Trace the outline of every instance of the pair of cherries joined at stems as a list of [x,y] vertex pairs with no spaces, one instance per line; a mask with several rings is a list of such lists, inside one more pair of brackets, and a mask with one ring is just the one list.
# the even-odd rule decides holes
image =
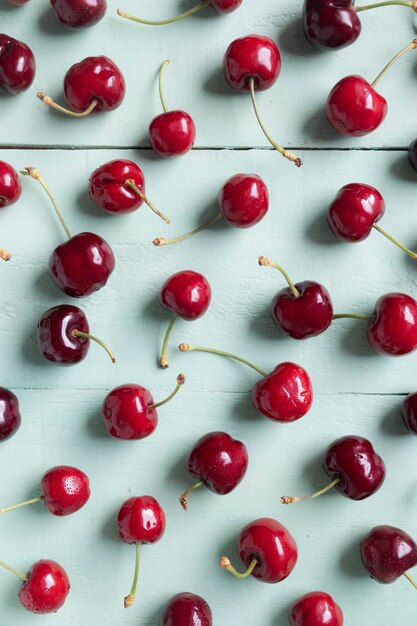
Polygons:
[[[79,29],[92,26],[99,22],[105,15],[107,8],[107,0],[50,0],[51,7],[58,22],[62,25],[70,29]],[[12,6],[21,6],[27,3],[29,0],[7,0]]]
[[36,63],[34,55],[31,49],[25,43],[14,38],[6,34],[0,34],[0,87],[12,94],[18,94],[25,91],[32,85],[36,71]]
[[[0,210],[15,203],[20,199],[22,192],[21,184],[17,173],[11,165],[3,161],[0,161]],[[4,249],[0,247],[0,259],[8,262],[11,258],[10,253]]]

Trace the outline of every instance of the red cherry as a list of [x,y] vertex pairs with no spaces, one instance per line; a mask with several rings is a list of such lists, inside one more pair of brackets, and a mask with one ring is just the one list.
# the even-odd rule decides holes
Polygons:
[[209,5],[215,9],[219,14],[224,14],[229,13],[234,11],[241,6],[243,0],[209,0]]
[[361,542],[361,555],[363,564],[366,570],[372,578],[378,582],[385,584],[389,584],[395,582],[400,576],[404,575],[416,587],[417,585],[406,571],[417,565],[417,546],[414,540],[404,531],[398,528],[386,525],[382,525],[373,528],[364,538]]
[[212,626],[212,612],[207,602],[201,597],[195,594],[189,593],[179,593],[170,600],[167,605],[161,618],[161,626]]
[[38,92],[37,96],[43,103],[63,113],[73,117],[85,117],[92,113],[111,111],[119,107],[123,101],[125,94],[125,83],[122,73],[115,63],[105,56],[88,57],[71,67],[66,74],[64,80],[64,91],[65,99],[71,110],[65,108],[57,104],[43,92]]
[[328,593],[318,591],[306,594],[297,600],[292,606],[289,611],[289,620],[290,626],[343,626],[344,621],[342,611],[340,607]]
[[50,0],[53,11],[58,22],[64,26],[71,29],[78,29],[92,26],[99,22],[105,15],[107,8],[107,4],[106,0]]
[[220,14],[226,14],[232,12],[241,6],[243,0],[201,0],[198,4],[178,16],[164,20],[154,21],[156,20],[148,20],[130,15],[118,9],[117,12],[120,17],[128,19],[135,22],[147,25],[167,25],[181,20],[203,9],[208,6],[210,6],[216,10]]
[[143,544],[151,544],[155,543],[161,539],[165,531],[166,522],[164,512],[161,506],[156,499],[150,496],[142,496],[140,497],[131,497],[122,506],[118,514],[116,527],[120,538],[124,543],[136,545],[136,561],[134,578],[130,594],[124,598],[124,604],[125,608],[131,607],[135,600],[139,569],[140,546]]
[[305,0],[303,9],[304,27],[304,31],[307,38],[312,45],[320,50],[337,49],[343,48],[352,44],[356,41],[361,32],[361,23],[355,7],[353,0]]
[[0,209],[15,203],[20,198],[22,191],[20,180],[17,173],[13,167],[4,161],[0,161]]
[[204,485],[211,491],[219,495],[226,495],[236,488],[243,479],[246,473],[248,464],[248,454],[245,445],[240,441],[234,439],[225,432],[212,432],[201,438],[196,444],[187,458],[187,468],[191,475],[197,478],[197,482],[179,497],[182,506],[186,511],[188,507],[187,498],[194,490]]
[[210,304],[212,294],[210,285],[208,281],[202,274],[189,270],[185,270],[177,273],[171,276],[163,285],[160,293],[160,302],[161,306],[172,313],[172,318],[165,337],[160,360],[160,364],[163,369],[169,367],[169,363],[166,355],[170,336],[174,325],[178,317],[187,321],[193,321],[203,316],[206,312]]
[[368,331],[368,340],[370,344],[377,352],[394,356],[399,356],[411,353],[417,349],[417,301],[409,295],[398,293],[391,293],[380,297],[376,304],[374,317],[370,324]]
[[39,352],[44,359],[59,365],[73,365],[82,361],[87,355],[90,345],[90,340],[94,341],[104,348],[114,364],[115,360],[114,355],[101,340],[90,334],[88,321],[83,311],[74,305],[60,305],[50,309],[43,314],[37,325],[37,344]]
[[165,101],[162,89],[162,76],[165,69],[171,61],[165,61],[160,70],[159,79],[159,90],[162,107],[164,112],[153,119],[150,126],[149,132],[150,142],[154,150],[162,157],[169,158],[183,155],[189,152],[195,143],[196,133],[195,125],[193,120],[189,114],[181,110],[175,110],[169,111]]
[[36,66],[34,55],[31,49],[24,43],[5,34],[0,34],[0,87],[13,94],[17,94],[27,90],[32,84],[35,76]]
[[152,394],[145,388],[136,384],[129,384],[120,386],[112,390],[106,397],[102,406],[103,421],[108,434],[114,438],[128,440],[137,440],[145,438],[151,435],[158,425],[158,418],[157,409],[171,400],[185,382],[185,376],[181,373],[177,378],[177,386],[167,399],[155,404]]
[[270,583],[277,583],[282,581],[290,575],[296,564],[298,556],[297,544],[287,529],[276,520],[269,518],[260,518],[249,524],[242,530],[237,543],[237,550],[241,560],[248,569],[245,573],[239,574],[231,564],[227,557],[220,557],[220,566],[239,578],[246,578],[251,575],[263,582]]
[[259,257],[258,261],[260,266],[269,266],[279,270],[287,281],[288,287],[279,291],[274,298],[272,305],[272,317],[276,325],[281,331],[295,339],[303,339],[321,334],[330,326],[333,318],[333,306],[330,294],[325,287],[315,281],[305,281],[301,283],[294,284],[285,270],[265,257]]
[[417,435],[417,393],[411,393],[404,399],[402,413],[403,420],[410,432]]
[[20,427],[21,423],[21,417],[18,399],[14,393],[4,387],[0,387],[0,442],[8,439],[16,433]]
[[18,595],[21,603],[27,610],[33,613],[40,614],[54,613],[62,607],[67,597],[70,590],[70,583],[67,575],[64,569],[56,562],[52,560],[41,560],[33,565],[23,581],[21,588]]
[[58,466],[51,469],[43,476],[41,484],[44,496],[45,507],[54,515],[59,516],[67,516],[79,510],[86,504],[90,497],[90,493],[89,480],[86,474],[77,468],[69,466]]

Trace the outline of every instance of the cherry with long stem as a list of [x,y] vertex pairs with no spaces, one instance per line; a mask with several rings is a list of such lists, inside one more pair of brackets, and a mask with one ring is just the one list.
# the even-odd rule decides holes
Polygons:
[[204,485],[204,481],[203,480],[199,480],[191,486],[183,493],[179,496],[179,500],[183,509],[186,511],[188,510],[188,505],[187,500],[191,493],[197,489],[198,489]]
[[8,261],[12,258],[11,257],[10,253],[5,250],[5,249],[0,247],[0,259],[7,262]]
[[142,24],[155,26],[172,24],[185,18],[203,9],[209,5],[209,0],[203,0],[197,4],[197,5],[175,17],[163,20],[156,21],[154,20],[148,20],[144,19],[128,14],[121,10],[117,8],[117,14],[121,17]]
[[114,365],[115,361],[116,363],[116,358],[114,354],[106,344],[101,340],[95,336],[85,332],[75,329],[70,333],[75,338],[80,337],[88,339],[95,342],[103,348],[106,352]]
[[158,408],[170,402],[176,395],[180,389],[185,383],[186,379],[185,375],[181,373],[181,374],[178,375],[177,379],[177,383],[175,388],[171,394],[165,399],[156,403],[147,406],[148,411],[157,409]]
[[223,555],[219,560],[219,566],[227,571],[231,574],[236,578],[241,579],[245,579],[249,577],[253,572],[258,563],[258,559],[254,557],[251,562],[251,563],[245,572],[243,573],[238,572],[232,564],[229,558]]
[[43,501],[46,498],[43,495],[38,497],[13,505],[0,508],[0,515],[19,508],[36,503]]
[[300,294],[295,285],[288,274],[283,267],[267,258],[262,256],[258,257],[258,262],[261,267],[266,266],[274,268],[278,270],[282,274],[286,281],[292,293],[295,298],[299,298]]
[[213,354],[221,356],[235,360],[246,365],[257,372],[266,379],[268,377],[268,373],[249,361],[243,358],[228,352],[210,348],[200,346],[196,346],[185,343],[181,343],[179,346],[179,350],[182,352],[189,352],[193,351],[202,352]]
[[385,0],[385,1],[374,3],[368,5],[358,6],[354,6],[353,9],[357,12],[361,12],[377,8],[388,6],[403,6],[411,9],[415,12],[417,12],[417,1],[397,0]]
[[57,103],[49,96],[43,92],[38,92],[36,95],[44,104],[57,111],[71,117],[78,118],[84,118],[88,116],[92,113],[99,103],[97,99],[92,99],[90,105],[84,111],[80,112],[75,112]]
[[221,213],[219,213],[213,218],[212,218],[207,222],[199,227],[188,233],[184,235],[175,238],[167,239],[163,237],[154,238],[153,243],[156,247],[160,247],[180,242],[192,237],[197,234],[213,225],[222,219]]
[[329,491],[333,488],[340,482],[340,478],[337,478],[324,488],[316,492],[309,496],[300,497],[292,496],[284,496],[280,498],[280,502],[287,505],[303,501],[314,499],[323,495]]

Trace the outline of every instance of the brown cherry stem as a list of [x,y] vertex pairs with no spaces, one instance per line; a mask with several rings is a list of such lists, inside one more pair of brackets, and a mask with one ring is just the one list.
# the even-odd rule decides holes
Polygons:
[[164,339],[160,360],[160,366],[165,369],[169,367],[169,362],[166,355],[169,341],[174,325],[177,319],[177,315],[173,314],[172,318],[169,325]]
[[368,5],[352,7],[356,12],[360,12],[365,11],[376,8],[388,6],[402,6],[410,8],[417,13],[417,1],[397,0],[385,0],[385,1],[374,3]]
[[376,85],[385,74],[394,64],[399,59],[406,53],[417,48],[417,39],[413,39],[412,42],[405,47],[391,59],[387,65],[383,69],[372,83],[372,86],[375,87]]
[[8,252],[4,249],[0,247],[0,259],[7,262],[8,261],[11,259],[11,256],[9,252]]
[[188,504],[187,499],[191,494],[193,491],[203,486],[204,482],[203,480],[199,480],[194,484],[187,489],[184,493],[179,496],[179,498],[182,508],[186,511],[188,511]]
[[93,341],[102,347],[106,351],[112,362],[112,363],[116,363],[116,358],[114,354],[108,347],[104,342],[95,336],[85,332],[74,329],[71,333],[74,338],[80,337],[85,338]]
[[320,490],[309,496],[302,497],[288,496],[284,496],[280,498],[280,502],[287,505],[302,501],[314,499],[326,493],[330,490],[340,482],[340,478],[338,478],[324,488]]
[[69,240],[72,236],[66,224],[62,214],[53,196],[49,190],[42,177],[38,169],[34,167],[25,167],[20,173],[25,176],[29,176],[35,180],[40,184],[47,194],[53,206],[57,216]]
[[417,588],[417,582],[412,578],[408,572],[404,572],[404,574],[403,574],[405,577],[411,584],[416,590]]
[[255,90],[255,80],[252,76],[249,80],[249,85],[252,102],[255,114],[262,131],[269,142],[275,150],[276,150],[284,157],[295,164],[297,167],[301,167],[303,161],[295,155],[278,144],[271,136],[266,128],[263,121],[261,117],[257,106]]
[[133,180],[129,179],[124,182],[126,187],[128,187],[135,192],[150,209],[159,217],[168,224],[170,224],[171,220],[158,210],[142,191],[137,187]]
[[204,347],[191,345],[186,343],[179,344],[179,350],[182,352],[186,352],[195,351],[202,352],[219,355],[225,357],[235,360],[244,364],[256,371],[261,375],[266,378],[268,377],[268,373],[258,367],[249,361],[245,359],[230,353],[215,349]]
[[137,542],[135,545],[136,551],[135,560],[135,564],[134,577],[130,593],[124,599],[124,608],[128,608],[134,604],[136,595],[138,579],[139,575],[140,555],[140,549],[141,543]]
[[148,20],[136,17],[126,13],[119,9],[117,9],[117,12],[120,17],[128,19],[142,24],[149,25],[165,25],[173,23],[183,19],[205,8],[209,4],[209,0],[203,0],[199,3],[193,7],[189,10],[175,17],[164,20],[156,21],[152,20]]
[[265,266],[272,267],[278,270],[282,274],[286,281],[291,291],[295,298],[301,297],[299,292],[292,281],[288,273],[284,269],[283,267],[273,262],[269,259],[265,257],[261,256],[257,258],[260,266]]
[[244,573],[239,573],[234,567],[231,563],[229,558],[223,555],[219,560],[219,566],[227,571],[235,577],[239,579],[245,579],[249,577],[252,573],[258,563],[258,559],[254,558],[251,563],[247,569]]
[[158,408],[166,404],[172,400],[176,395],[182,386],[183,385],[184,385],[186,380],[185,375],[181,373],[181,374],[178,375],[177,380],[177,384],[173,392],[165,399],[159,402],[155,403],[152,404],[148,406],[148,410],[153,410]]
[[18,503],[18,504],[0,508],[0,514],[3,514],[10,511],[29,505],[43,501],[45,497],[43,495],[20,503]]
[[414,260],[416,260],[417,258],[417,254],[405,246],[387,232],[377,224],[373,224],[373,228],[376,230],[393,243],[409,256]]
[[14,574],[19,577],[22,581],[27,581],[28,579],[28,575],[23,573],[20,571],[8,565],[2,561],[0,561],[0,567],[1,567]]
[[370,315],[362,314],[346,313],[343,313],[339,314],[334,314],[332,320],[333,318],[333,321],[341,319],[349,319],[366,320],[370,321],[374,319],[374,316]]
[[171,239],[167,239],[163,237],[159,237],[153,240],[153,244],[157,247],[160,247],[180,242],[185,240],[195,235],[208,228],[219,221],[222,217],[221,212],[204,224],[190,232],[184,235]]
[[62,106],[58,104],[50,97],[46,93],[42,92],[38,92],[37,97],[45,104],[51,108],[64,114],[71,117],[78,118],[82,118],[86,117],[92,113],[98,104],[98,99],[92,99],[90,104],[86,110],[82,112],[75,112]]

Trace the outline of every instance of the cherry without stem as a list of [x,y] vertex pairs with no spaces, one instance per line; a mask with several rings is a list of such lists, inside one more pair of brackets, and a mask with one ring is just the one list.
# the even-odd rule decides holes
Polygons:
[[18,94],[29,89],[33,82],[36,71],[36,64],[34,55],[31,49],[24,43],[5,34],[0,34],[0,87],[12,94]]
[[0,387],[0,442],[8,439],[16,433],[20,427],[21,423],[21,417],[18,398],[14,393],[4,387]]
[[298,599],[292,606],[289,611],[289,620],[290,626],[343,626],[344,621],[342,611],[340,607],[329,594],[319,591],[306,594]]
[[209,6],[215,9],[220,14],[224,14],[232,12],[240,7],[243,1],[244,0],[202,0],[197,5],[177,16],[163,20],[156,21],[143,19],[126,13],[118,8],[117,12],[119,16],[141,24],[156,26],[172,24],[192,15]]
[[410,432],[417,435],[417,391],[408,395],[404,400],[402,410],[402,415],[404,423]]
[[188,592],[180,593],[170,599],[165,609],[161,618],[161,626],[212,626],[212,612],[207,602],[201,596]]
[[80,29],[92,26],[98,23],[105,15],[107,8],[107,0],[50,0],[52,9],[58,22],[65,27],[71,29]]
[[20,180],[16,170],[10,165],[4,161],[0,161],[0,209],[11,205],[15,203],[20,199],[22,191]]

